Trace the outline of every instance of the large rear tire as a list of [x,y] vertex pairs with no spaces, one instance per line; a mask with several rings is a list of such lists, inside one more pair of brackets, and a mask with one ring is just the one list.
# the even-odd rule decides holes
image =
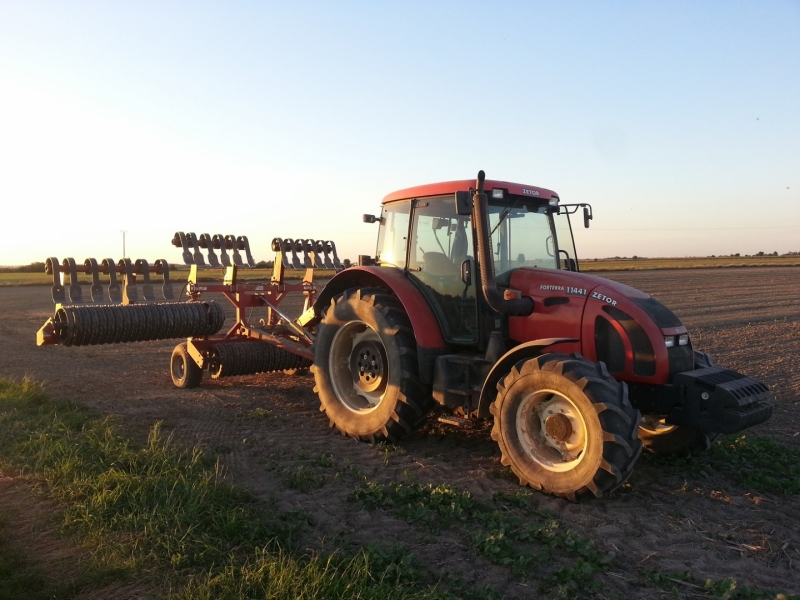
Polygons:
[[613,491],[628,479],[641,452],[642,447],[637,435],[640,414],[631,405],[627,396],[627,387],[609,375],[604,364],[591,362],[578,355],[547,354],[518,362],[499,385],[497,398],[490,408],[494,418],[492,437],[500,446],[502,464],[509,467],[519,478],[521,484],[574,501],[578,496],[590,493],[598,497]]
[[[663,417],[659,415],[643,415],[640,423],[639,436],[645,449],[652,454],[661,455],[668,455],[686,452],[703,452],[709,449],[713,443],[721,435],[717,433],[706,433],[692,428],[666,424]],[[709,354],[694,349],[694,369],[716,366]]]
[[321,410],[327,414],[331,425],[344,435],[367,442],[396,441],[412,431],[423,421],[432,404],[431,392],[419,379],[416,343],[410,322],[400,302],[384,290],[376,288],[348,290],[333,301],[319,325],[315,343],[315,359],[312,368],[316,384],[314,390],[320,398]]

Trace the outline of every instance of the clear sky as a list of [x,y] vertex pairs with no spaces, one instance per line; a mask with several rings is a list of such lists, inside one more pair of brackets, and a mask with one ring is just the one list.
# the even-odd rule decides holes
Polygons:
[[381,197],[394,190],[435,181],[470,178],[483,168],[488,177],[556,189],[564,202],[592,202],[596,216],[591,229],[576,231],[579,256],[667,256],[800,251],[800,3],[796,1],[465,2],[200,2],[49,2],[0,0],[0,265],[25,264],[48,257],[122,257],[122,230],[127,230],[127,255],[180,262],[180,252],[169,244],[175,230],[249,236],[257,260],[269,260],[272,237],[333,239],[344,257],[374,253],[376,226],[361,224],[361,213],[377,212]]

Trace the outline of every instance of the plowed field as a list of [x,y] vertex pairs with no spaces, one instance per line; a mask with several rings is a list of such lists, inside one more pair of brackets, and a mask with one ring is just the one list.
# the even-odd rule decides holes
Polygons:
[[[129,435],[142,439],[157,420],[182,443],[198,443],[227,466],[231,480],[261,496],[276,496],[284,508],[301,508],[312,516],[306,545],[331,550],[339,546],[392,541],[404,543],[434,575],[449,573],[475,584],[489,584],[507,598],[535,597],[535,585],[475,553],[459,534],[447,529],[435,535],[382,509],[365,509],[352,498],[353,479],[333,475],[356,465],[369,480],[386,483],[413,477],[420,482],[458,486],[483,499],[498,491],[515,492],[519,487],[502,472],[498,451],[486,427],[468,432],[448,429],[432,420],[426,432],[391,447],[365,445],[333,434],[319,408],[311,376],[262,375],[205,381],[198,389],[174,389],[168,373],[168,360],[175,341],[75,348],[35,346],[35,332],[53,312],[47,287],[6,287],[0,289],[0,376],[18,378],[28,375],[44,383],[52,397],[72,399],[103,414],[116,415]],[[655,586],[631,584],[646,568],[668,573],[689,571],[696,580],[734,578],[740,584],[800,594],[800,498],[757,493],[712,472],[690,475],[659,467],[657,461],[641,460],[627,486],[609,497],[576,504],[542,495],[538,505],[615,558],[613,570],[601,576],[605,588],[627,598],[665,597]],[[688,327],[696,347],[711,353],[717,363],[766,381],[777,397],[774,417],[753,431],[789,446],[800,445],[800,268],[745,268],[605,273],[607,277],[649,292],[673,310]],[[679,588],[689,596],[705,593],[688,585]],[[308,485],[298,485],[297,477],[308,479]]]

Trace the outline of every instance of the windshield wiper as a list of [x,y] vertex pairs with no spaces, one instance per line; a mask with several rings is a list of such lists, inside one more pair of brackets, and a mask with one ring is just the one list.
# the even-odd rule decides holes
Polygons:
[[489,237],[491,237],[499,226],[501,225],[512,209],[513,210],[517,205],[520,200],[516,200],[514,204],[510,207],[504,210],[500,217],[498,222],[496,226],[492,230]]

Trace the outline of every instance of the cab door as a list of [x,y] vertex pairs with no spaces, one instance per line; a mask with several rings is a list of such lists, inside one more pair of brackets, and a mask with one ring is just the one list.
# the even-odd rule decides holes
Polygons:
[[411,236],[409,247],[407,271],[412,280],[417,284],[432,306],[446,341],[457,344],[475,344],[479,339],[476,278],[473,244],[473,233],[469,216],[455,215],[453,195],[444,197],[420,199],[413,202]]

